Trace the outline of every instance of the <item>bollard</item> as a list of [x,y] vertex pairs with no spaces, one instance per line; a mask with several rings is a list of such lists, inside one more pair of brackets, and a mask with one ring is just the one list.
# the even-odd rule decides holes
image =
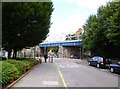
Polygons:
[[26,65],[24,65],[24,75],[26,72]]
[[51,63],[53,63],[53,58],[51,58]]
[[42,59],[39,59],[41,65],[42,62]]
[[11,82],[14,82],[14,71],[12,71],[11,78]]
[[32,63],[30,63],[30,70],[32,67]]
[[48,56],[49,61],[50,63],[50,56]]

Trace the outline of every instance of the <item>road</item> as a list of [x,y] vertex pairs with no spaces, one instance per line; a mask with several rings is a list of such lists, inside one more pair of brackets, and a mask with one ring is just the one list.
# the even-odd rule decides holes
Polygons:
[[82,64],[79,60],[69,59],[57,59],[59,60],[55,60],[55,61],[58,66],[59,70],[60,70],[65,82],[67,87],[118,87],[118,76],[117,74],[113,74],[108,71],[109,70],[104,69],[100,69],[90,66],[89,66],[86,64]]
[[116,74],[110,73],[108,70],[104,69],[100,69],[90,66],[88,66],[88,64],[84,62],[80,61],[80,59],[70,59],[56,58],[55,60],[54,58],[54,63],[50,63],[50,62],[39,64],[35,67],[34,68],[31,72],[24,77],[12,87],[118,87],[118,75]]

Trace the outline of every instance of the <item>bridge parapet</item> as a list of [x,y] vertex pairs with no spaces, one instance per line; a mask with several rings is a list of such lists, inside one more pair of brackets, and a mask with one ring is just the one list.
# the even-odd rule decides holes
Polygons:
[[41,43],[40,42],[39,47],[53,47],[66,46],[81,46],[82,44],[82,40],[72,40],[70,41],[55,42],[52,42],[48,43],[50,42]]

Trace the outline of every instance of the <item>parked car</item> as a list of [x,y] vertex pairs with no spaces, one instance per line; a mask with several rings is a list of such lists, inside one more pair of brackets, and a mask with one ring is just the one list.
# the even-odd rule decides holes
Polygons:
[[70,58],[71,56],[71,59],[79,59],[81,57],[79,55],[75,54],[71,54]]
[[113,72],[111,73],[115,72],[120,74],[120,60],[115,64],[110,64],[109,68],[110,72]]
[[111,65],[111,60],[109,59],[104,58],[99,56],[95,56],[93,57],[88,60],[88,64],[91,66],[95,66],[99,68],[109,68],[110,63]]

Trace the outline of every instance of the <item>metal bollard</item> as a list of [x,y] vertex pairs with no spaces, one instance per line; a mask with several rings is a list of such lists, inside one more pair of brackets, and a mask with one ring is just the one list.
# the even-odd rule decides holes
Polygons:
[[30,70],[32,67],[32,63],[30,63]]
[[51,58],[51,63],[53,63],[53,58]]
[[14,82],[14,71],[12,71],[11,78],[11,82]]
[[24,75],[26,72],[26,65],[24,65]]

